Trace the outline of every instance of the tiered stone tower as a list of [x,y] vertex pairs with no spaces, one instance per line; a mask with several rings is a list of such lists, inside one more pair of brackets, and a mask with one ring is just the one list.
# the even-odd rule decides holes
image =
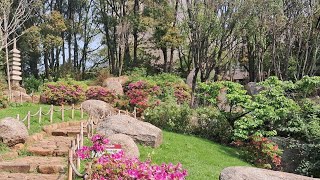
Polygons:
[[20,82],[22,79],[21,74],[22,76],[21,67],[21,57],[20,52],[16,47],[16,41],[15,39],[13,48],[9,53],[9,62],[10,76],[11,86],[20,87]]

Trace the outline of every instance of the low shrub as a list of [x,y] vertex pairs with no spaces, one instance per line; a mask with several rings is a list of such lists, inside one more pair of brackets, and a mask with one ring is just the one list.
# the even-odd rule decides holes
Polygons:
[[300,154],[302,158],[302,160],[297,169],[296,170],[297,173],[308,176],[312,176],[316,178],[320,178],[320,143],[318,142],[319,143],[301,144],[297,144],[293,146],[300,148]]
[[210,107],[204,107],[202,108],[198,108],[196,111],[196,126],[194,129],[194,133],[201,136],[202,137],[219,142],[227,144],[227,143],[231,142],[233,133],[232,128],[226,119],[216,108]]
[[139,159],[135,158],[130,159],[125,157],[123,151],[113,154],[106,152],[106,149],[109,144],[109,140],[99,135],[92,136],[93,145],[89,147],[85,146],[77,151],[77,156],[82,159],[86,159],[93,162],[90,168],[91,175],[89,174],[90,179],[124,179],[128,180],[141,179],[148,179],[161,180],[166,179],[179,180],[183,180],[187,175],[187,171],[183,169],[181,164],[174,165],[171,163],[167,164],[163,164],[160,166],[152,164],[151,160],[148,160],[142,163]]
[[139,117],[143,113],[146,108],[152,107],[158,104],[159,99],[157,97],[161,92],[159,86],[151,84],[147,82],[143,81],[139,81],[135,82],[129,83],[125,90],[125,94],[129,100],[129,103],[131,107],[136,107],[137,109],[137,114]]
[[4,79],[3,75],[0,74],[0,109],[3,108],[9,107],[8,106],[8,100],[7,96],[6,96],[2,93],[6,90],[7,86],[6,82],[4,81],[5,77]]
[[108,103],[114,103],[115,99],[116,99],[116,95],[114,91],[111,91],[106,88],[105,88],[98,86],[97,86],[89,88],[86,92],[86,98],[88,99],[92,99],[104,101]]
[[51,83],[45,83],[42,91],[43,91],[40,98],[41,102],[47,104],[59,105],[66,104],[75,104],[85,100],[86,99],[85,92],[85,85],[70,79],[66,79],[68,80],[62,81],[64,80]]
[[37,92],[41,89],[40,88],[43,84],[42,80],[39,79],[34,77],[35,76],[31,76],[27,78],[24,78],[23,81],[23,87],[26,89],[27,93]]
[[192,115],[192,111],[188,105],[186,104],[179,105],[174,101],[165,101],[167,102],[162,102],[157,106],[153,108],[149,108],[144,112],[145,121],[149,122],[154,125],[161,128],[171,131],[178,132],[187,133],[191,132],[190,121]]
[[268,169],[279,170],[281,169],[281,158],[282,150],[279,149],[277,144],[268,139],[268,138],[260,136],[251,136],[247,142],[236,141],[238,142],[234,143],[239,146],[244,147],[248,161],[255,164],[256,166]]

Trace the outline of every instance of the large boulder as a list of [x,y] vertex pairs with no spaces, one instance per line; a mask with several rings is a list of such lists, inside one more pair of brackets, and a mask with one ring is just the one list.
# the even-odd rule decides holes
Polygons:
[[222,172],[221,171],[219,180],[312,180],[316,178],[312,178],[294,174],[277,171],[275,171],[264,169],[249,167],[230,167],[223,169]]
[[122,149],[123,149],[125,156],[129,158],[139,158],[140,155],[138,147],[134,141],[130,136],[123,134],[114,134],[112,135],[108,137],[106,137],[110,140],[111,144],[120,144]]
[[[283,171],[287,172],[294,173],[296,169],[297,169],[303,158],[300,152],[300,149],[297,147],[292,146],[292,144],[302,144],[304,143],[293,139],[281,137],[270,137],[269,139],[274,142],[279,146],[279,148],[283,150],[283,152],[281,156],[281,166],[283,169]],[[305,146],[308,144],[304,144]]]
[[254,96],[252,95],[256,95],[261,91],[265,89],[261,86],[260,86],[255,82],[249,82],[249,83],[245,85],[245,89],[246,89],[249,95]]
[[162,130],[151,124],[146,122],[140,121],[132,117],[125,115],[117,115],[113,116],[110,116],[106,118],[98,124],[97,129],[98,134],[102,134],[106,136],[107,137],[118,133],[127,135],[134,139],[135,142],[143,144],[148,146],[157,147],[161,145],[162,143]]
[[85,112],[89,114],[89,116],[90,116],[96,119],[104,118],[106,116],[111,113],[116,113],[115,109],[109,104],[103,101],[99,100],[87,100],[82,103],[82,107],[84,111]]
[[9,117],[5,118],[0,120],[0,141],[9,146],[13,146],[20,143],[25,143],[25,142],[28,137],[28,131],[25,125],[21,122],[13,118]]
[[[31,96],[22,91],[11,90],[12,98],[11,102],[18,102],[16,103],[25,102],[32,102],[32,100]],[[9,96],[9,91],[4,91],[4,95]]]
[[129,77],[127,76],[121,76],[119,77],[111,77],[104,80],[103,84],[105,84],[109,81],[116,81],[120,83],[121,85],[125,85],[129,80]]
[[103,83],[102,86],[105,87],[110,90],[113,91],[118,95],[123,95],[124,93],[124,92],[121,82],[117,80],[112,78],[110,78],[106,79]]

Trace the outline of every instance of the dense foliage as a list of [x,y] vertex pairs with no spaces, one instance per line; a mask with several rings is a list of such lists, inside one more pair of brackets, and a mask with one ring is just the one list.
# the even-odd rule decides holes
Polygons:
[[100,87],[101,86],[97,86],[93,87],[90,87],[86,92],[86,98],[89,99],[101,100],[111,104],[114,103],[115,100],[117,96],[116,96],[115,92],[111,91],[106,88]]
[[151,161],[149,160],[142,162],[138,159],[134,158],[126,158],[124,152],[122,151],[112,154],[108,153],[106,149],[109,144],[109,140],[99,135],[94,135],[91,139],[93,145],[89,147],[87,146],[82,147],[81,149],[77,151],[77,155],[82,159],[86,159],[89,161],[93,162],[90,170],[91,174],[89,175],[91,179],[120,179],[118,178],[129,180],[139,179],[144,180],[150,179],[159,180],[167,179],[178,180],[183,180],[187,175],[187,171],[183,169],[181,164],[173,165],[172,163],[159,165],[153,165]]
[[82,84],[74,81],[70,79],[65,79],[67,80],[62,80],[52,83],[48,83],[44,84],[44,85],[40,99],[42,103],[58,105],[67,104],[75,104],[82,101],[86,99],[85,89],[85,85]]

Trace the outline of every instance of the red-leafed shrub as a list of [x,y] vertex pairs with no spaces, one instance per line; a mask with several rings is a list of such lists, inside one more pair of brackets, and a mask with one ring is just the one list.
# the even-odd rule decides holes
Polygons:
[[191,93],[190,93],[191,91],[187,84],[176,84],[178,85],[174,85],[174,95],[177,100],[177,103],[181,104],[190,102],[191,98]]
[[269,138],[258,136],[252,136],[247,143],[237,143],[235,144],[240,144],[245,146],[245,148],[247,151],[247,155],[248,159],[259,167],[263,167],[263,168],[279,170],[281,169],[281,158],[282,150],[279,149],[277,144],[268,139]]
[[106,102],[109,103],[114,103],[116,96],[115,92],[99,86],[89,88],[86,92],[86,98],[89,99],[101,100]]
[[51,83],[45,84],[44,87],[43,92],[40,99],[42,103],[49,104],[59,105],[66,104],[75,104],[77,103],[85,100],[85,92],[84,87],[78,84],[74,84],[66,82],[60,81],[61,82]]
[[144,110],[148,108],[157,104],[158,104],[158,100],[157,95],[161,94],[161,92],[160,87],[156,85],[152,85],[144,81],[136,81],[138,82],[133,82],[127,85],[126,93],[125,93],[129,100],[129,102],[130,106],[138,108],[137,109],[137,114],[138,116],[142,114]]

